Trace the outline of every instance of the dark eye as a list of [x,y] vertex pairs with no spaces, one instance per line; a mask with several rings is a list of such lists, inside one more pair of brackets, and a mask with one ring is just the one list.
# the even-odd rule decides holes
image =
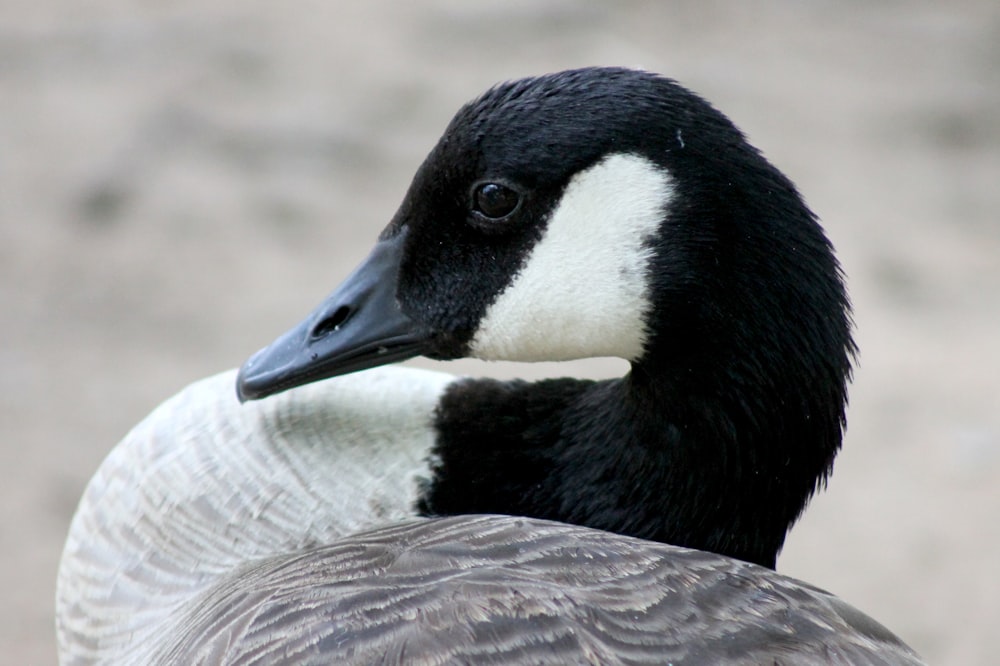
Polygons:
[[473,192],[472,206],[474,211],[490,219],[500,219],[510,214],[517,208],[520,201],[520,195],[512,189],[499,183],[489,182],[477,185]]

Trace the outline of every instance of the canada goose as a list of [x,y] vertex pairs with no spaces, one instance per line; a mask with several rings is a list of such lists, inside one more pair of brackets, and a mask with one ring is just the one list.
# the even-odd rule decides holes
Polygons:
[[[829,470],[840,446],[853,347],[848,301],[830,243],[791,183],[758,153],[723,114],[669,79],[637,70],[589,68],[500,84],[461,109],[417,173],[398,212],[365,262],[303,323],[251,358],[241,369],[196,383],[159,407],[114,450],[90,483],[71,526],[57,585],[57,628],[63,662],[166,663],[920,663],[917,656],[887,630],[832,595],[771,571],[788,530]],[[381,366],[420,354],[439,359],[557,360],[612,355],[631,362],[630,374],[613,381],[503,382]],[[234,378],[240,400],[280,396],[240,406],[231,392]]]

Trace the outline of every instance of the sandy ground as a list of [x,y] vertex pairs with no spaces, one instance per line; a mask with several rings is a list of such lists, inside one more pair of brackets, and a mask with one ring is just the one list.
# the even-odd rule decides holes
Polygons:
[[[635,64],[671,75],[715,101],[798,184],[828,228],[850,277],[862,356],[852,395],[849,435],[832,481],[792,533],[778,568],[836,592],[893,628],[934,663],[996,664],[992,643],[1000,617],[1000,222],[1000,7],[994,0],[770,3],[751,11],[738,2],[460,2],[204,2],[146,3],[7,0],[0,10],[0,585],[0,658],[14,665],[55,662],[52,613],[55,572],[67,524],[84,485],[110,447],[155,405],[190,381],[236,364],[300,317],[348,271],[393,212],[414,169],[460,103],[497,80],[584,64]],[[462,365],[463,372],[536,375],[539,368]],[[598,363],[581,371],[600,375],[621,367]],[[577,367],[542,367],[549,373],[579,372]]]

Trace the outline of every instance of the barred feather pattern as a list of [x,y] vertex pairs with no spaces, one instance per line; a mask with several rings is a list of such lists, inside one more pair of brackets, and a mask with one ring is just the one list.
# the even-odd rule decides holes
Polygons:
[[152,663],[167,664],[540,664],[912,664],[920,661],[886,629],[828,593],[765,568],[710,554],[553,522],[501,516],[466,516],[406,522],[345,538],[336,544],[257,562],[201,595],[172,626]]

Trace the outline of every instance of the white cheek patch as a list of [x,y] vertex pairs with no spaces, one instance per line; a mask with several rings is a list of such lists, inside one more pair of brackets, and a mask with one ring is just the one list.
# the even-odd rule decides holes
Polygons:
[[643,157],[629,154],[614,154],[572,177],[539,242],[534,247],[524,267],[488,309],[471,344],[470,356],[487,360],[554,361],[610,355],[632,361],[641,356],[646,338],[645,317],[650,307],[646,271],[652,251],[646,243],[659,229],[673,190],[669,173]]

